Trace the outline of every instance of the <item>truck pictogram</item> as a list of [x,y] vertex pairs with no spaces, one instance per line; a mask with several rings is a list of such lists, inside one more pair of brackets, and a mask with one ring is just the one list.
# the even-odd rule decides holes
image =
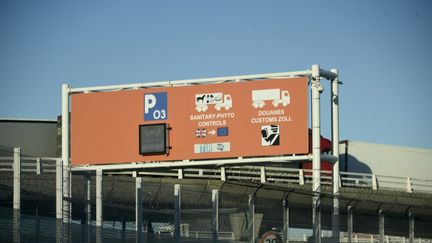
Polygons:
[[272,101],[273,106],[276,107],[280,104],[284,105],[282,106],[286,106],[291,103],[290,102],[290,96],[288,90],[272,89],[265,89],[261,90],[253,90],[252,93],[252,106],[255,108],[263,108],[265,105],[265,101]]
[[196,94],[195,96],[195,100],[196,110],[199,112],[204,112],[208,109],[208,105],[214,105],[215,109],[218,111],[224,108],[225,110],[229,110],[232,106],[232,99],[230,94],[216,93],[208,93],[206,94]]

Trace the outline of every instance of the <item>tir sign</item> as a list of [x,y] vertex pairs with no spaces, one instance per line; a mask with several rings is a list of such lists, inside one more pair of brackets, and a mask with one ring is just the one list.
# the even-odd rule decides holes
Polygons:
[[159,93],[150,93],[144,94],[144,120],[148,121],[161,120],[166,120],[168,115],[167,106],[167,93],[165,92],[161,92]]

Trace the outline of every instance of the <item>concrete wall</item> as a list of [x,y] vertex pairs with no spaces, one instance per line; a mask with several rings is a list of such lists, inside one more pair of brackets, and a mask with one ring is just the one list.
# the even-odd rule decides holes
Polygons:
[[388,175],[400,177],[410,177],[420,179],[432,179],[432,149],[426,149],[409,147],[378,144],[355,141],[349,141],[345,144],[340,144],[340,150],[341,156],[340,158],[342,171],[369,173],[373,173],[379,175]]
[[57,130],[56,120],[22,120],[0,119],[0,147],[5,148],[21,147],[23,155],[39,157],[56,157],[56,150],[57,146],[56,142]]

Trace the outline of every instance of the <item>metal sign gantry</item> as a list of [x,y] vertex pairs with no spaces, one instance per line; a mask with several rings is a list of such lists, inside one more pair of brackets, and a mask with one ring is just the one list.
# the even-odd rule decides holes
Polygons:
[[[57,183],[62,182],[63,186],[57,185],[63,189],[63,204],[57,204],[57,212],[62,211],[63,222],[69,223],[71,219],[71,172],[88,171],[96,172],[96,213],[96,221],[98,226],[102,226],[102,179],[103,171],[128,170],[133,170],[149,168],[182,168],[202,166],[223,166],[244,164],[252,164],[273,162],[312,161],[313,165],[313,184],[312,189],[314,193],[312,204],[312,215],[314,242],[321,242],[321,206],[320,202],[321,184],[321,159],[325,156],[327,161],[335,162],[333,172],[333,182],[334,204],[332,223],[333,227],[333,236],[338,242],[339,234],[339,205],[338,201],[339,189],[339,153],[338,149],[339,139],[339,81],[337,69],[326,70],[320,69],[320,65],[312,65],[310,69],[300,71],[264,74],[235,76],[186,80],[156,82],[79,88],[73,88],[66,84],[62,84],[62,157],[63,173],[57,173]],[[153,163],[136,163],[135,161],[125,164],[81,166],[72,168],[70,161],[69,135],[70,129],[69,119],[70,95],[76,93],[82,93],[137,89],[156,87],[166,87],[191,84],[206,84],[222,82],[234,82],[240,80],[250,80],[276,78],[286,78],[289,77],[307,77],[311,80],[312,98],[312,154],[300,156],[291,156],[255,158],[219,159],[215,160],[185,161],[180,161]],[[325,79],[331,81],[331,92],[332,134],[333,152],[332,156],[321,154],[320,141],[321,130],[320,113],[320,95],[323,89],[320,79]]]

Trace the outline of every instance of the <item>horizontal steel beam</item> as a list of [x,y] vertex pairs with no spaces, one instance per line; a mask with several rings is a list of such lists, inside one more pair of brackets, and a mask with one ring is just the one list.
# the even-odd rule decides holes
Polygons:
[[76,166],[72,167],[72,172],[87,171],[92,171],[98,169],[103,169],[104,171],[123,170],[131,170],[153,168],[176,168],[193,167],[212,166],[235,165],[247,164],[251,165],[252,164],[280,162],[308,161],[312,159],[311,155],[303,155],[299,156],[291,156],[271,157],[249,158],[222,159],[218,160],[187,161],[160,162],[150,162],[136,163],[120,164],[98,165]]
[[102,91],[117,91],[129,89],[136,89],[156,87],[160,87],[179,86],[191,84],[201,84],[208,83],[223,82],[243,80],[265,79],[274,78],[284,78],[300,76],[309,76],[312,72],[309,70],[304,70],[302,71],[284,72],[263,74],[245,75],[234,76],[216,77],[212,78],[192,79],[178,80],[170,81],[150,82],[146,82],[130,84],[113,85],[105,86],[84,87],[80,88],[71,88],[69,93],[95,92]]

